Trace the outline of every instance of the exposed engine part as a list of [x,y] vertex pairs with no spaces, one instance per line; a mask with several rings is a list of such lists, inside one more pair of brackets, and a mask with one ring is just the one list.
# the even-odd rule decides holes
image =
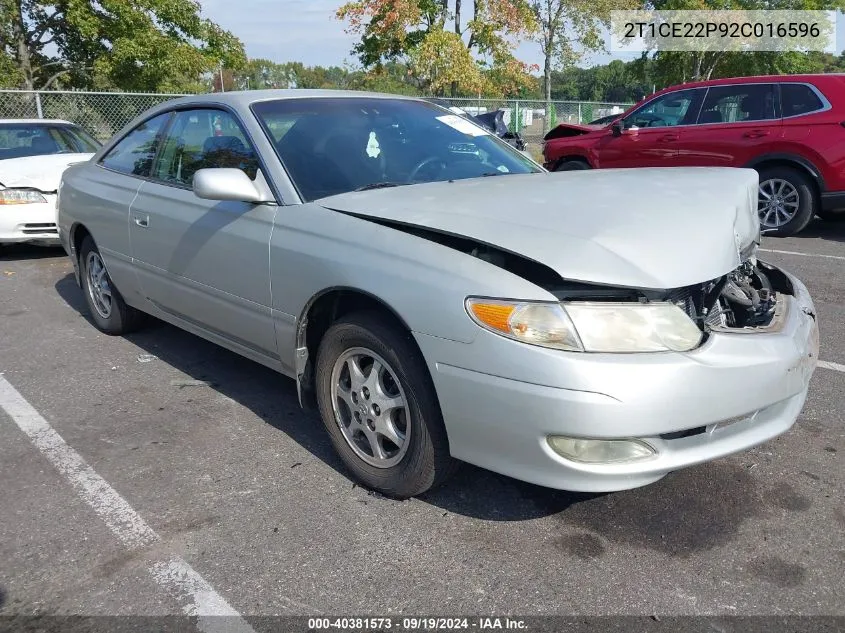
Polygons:
[[[671,291],[667,298],[683,308],[699,325],[703,330],[707,327],[734,327],[738,328],[767,326],[774,316],[777,297],[773,285],[762,265],[749,260],[727,275],[707,283]],[[782,291],[791,292],[791,288],[785,284]]]
[[720,294],[719,303],[726,315],[726,324],[730,327],[751,327],[768,325],[774,315],[776,296],[766,275],[748,261],[727,276],[728,280]]

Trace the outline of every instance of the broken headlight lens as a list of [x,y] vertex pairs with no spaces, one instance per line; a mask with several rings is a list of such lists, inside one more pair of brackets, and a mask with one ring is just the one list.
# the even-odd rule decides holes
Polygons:
[[682,309],[669,302],[632,303],[588,302],[554,303],[524,302],[475,298],[467,298],[466,305],[468,313],[480,326],[499,334],[526,343],[570,351],[621,353],[672,351],[686,351],[699,346],[703,333]]

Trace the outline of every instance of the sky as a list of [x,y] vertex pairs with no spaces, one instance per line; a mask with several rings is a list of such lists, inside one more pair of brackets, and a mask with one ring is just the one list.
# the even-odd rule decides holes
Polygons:
[[[338,66],[348,62],[357,65],[357,60],[350,52],[357,38],[345,33],[345,24],[335,19],[334,12],[345,0],[201,0],[202,14],[241,39],[250,58],[265,58],[275,62],[299,61],[307,65]],[[543,60],[539,44],[528,41],[521,44],[516,51],[516,56],[522,61],[542,67]],[[595,54],[587,57],[581,65],[605,64],[614,59],[630,60],[638,57],[637,53],[615,54]],[[845,14],[839,13],[837,21],[837,53],[845,48]]]
[[[334,18],[334,13],[344,0],[201,0],[202,14],[241,39],[250,58],[265,58],[275,62],[300,61],[307,65],[337,66],[347,62],[358,63],[350,52],[357,38],[345,33],[345,25]],[[516,56],[524,62],[542,65],[542,55],[538,44],[534,42],[523,42],[517,49]],[[608,55],[597,55],[590,59],[590,63],[607,63],[612,57]],[[616,56],[623,59],[633,59],[636,55]]]

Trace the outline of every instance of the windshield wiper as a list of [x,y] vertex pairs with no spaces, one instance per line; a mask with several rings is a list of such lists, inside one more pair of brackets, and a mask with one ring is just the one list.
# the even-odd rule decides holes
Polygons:
[[394,187],[403,186],[409,183],[391,182],[377,182],[375,183],[371,183],[360,187],[354,190],[355,192],[361,191],[365,191],[375,189]]

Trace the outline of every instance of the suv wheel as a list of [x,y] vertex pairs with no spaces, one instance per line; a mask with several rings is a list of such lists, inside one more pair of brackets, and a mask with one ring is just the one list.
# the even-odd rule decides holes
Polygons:
[[560,163],[555,167],[554,171],[562,171],[585,170],[591,169],[589,164],[587,162],[580,160],[568,160]]
[[815,214],[815,194],[812,183],[807,176],[795,169],[787,167],[776,167],[762,170],[759,175],[758,210],[762,230],[771,235],[782,237],[796,234],[805,228]]

